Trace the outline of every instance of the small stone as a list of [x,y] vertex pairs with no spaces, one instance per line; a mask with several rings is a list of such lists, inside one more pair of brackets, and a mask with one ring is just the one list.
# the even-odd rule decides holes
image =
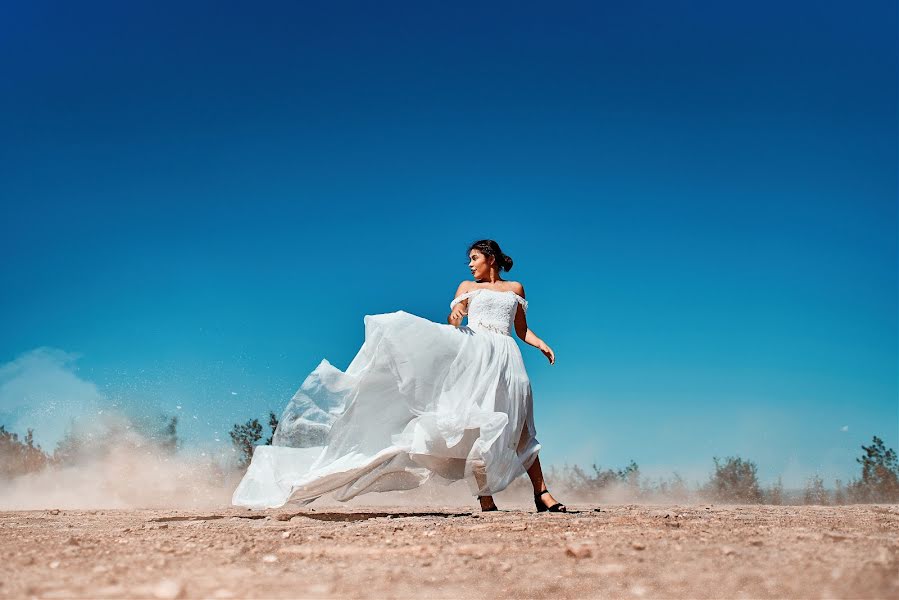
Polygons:
[[290,531],[283,531],[281,535],[282,539],[287,539],[290,537],[291,533]]
[[749,544],[753,546],[761,546],[763,545],[763,541],[761,540],[755,539],[749,541]]
[[314,584],[307,587],[306,590],[309,594],[314,595],[330,595],[332,590],[330,586],[325,584]]
[[274,517],[275,520],[283,522],[285,521],[289,521],[296,515],[293,513],[283,512],[281,513],[277,513]]
[[49,565],[48,565],[50,569],[57,569],[60,565],[61,564],[60,561],[57,560],[50,562]]
[[262,562],[267,563],[274,563],[278,562],[278,558],[276,555],[272,554],[267,554],[262,557]]
[[49,511],[49,514],[55,516],[60,514],[60,510],[58,509],[53,509]]
[[500,564],[500,570],[503,572],[507,572],[511,571],[513,567],[512,566],[509,562],[504,562]]
[[736,552],[732,547],[728,546],[723,546],[721,549],[722,554],[726,556],[731,556],[736,554]]
[[184,586],[181,582],[170,579],[163,579],[154,586],[152,591],[153,597],[166,600],[175,600],[184,597]]
[[79,545],[79,541],[76,537],[72,536],[71,536],[66,540],[66,544],[75,546]]
[[626,567],[622,564],[610,563],[608,564],[604,564],[597,567],[596,572],[602,575],[609,575],[614,574],[621,573],[626,571]]
[[592,556],[592,550],[588,547],[581,545],[570,545],[566,547],[565,552],[566,556],[578,559],[588,558]]
[[636,541],[631,543],[631,547],[635,550],[640,551],[644,550],[646,547],[645,543],[637,542]]

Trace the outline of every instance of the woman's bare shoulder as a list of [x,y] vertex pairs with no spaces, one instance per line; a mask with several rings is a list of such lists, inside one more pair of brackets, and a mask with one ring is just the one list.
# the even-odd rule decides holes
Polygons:
[[524,297],[524,287],[520,282],[516,281],[508,281],[508,289],[513,292],[523,297]]
[[475,282],[471,280],[463,280],[458,286],[455,295],[457,297],[472,290],[476,288]]

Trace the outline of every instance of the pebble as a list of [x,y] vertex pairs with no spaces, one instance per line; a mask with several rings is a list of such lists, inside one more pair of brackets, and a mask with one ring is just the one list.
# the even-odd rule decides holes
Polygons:
[[736,555],[736,552],[732,547],[728,546],[723,546],[721,549],[722,554],[726,556]]
[[181,582],[170,579],[165,579],[158,582],[153,588],[152,593],[155,598],[166,600],[175,600],[184,597],[184,586]]
[[267,554],[262,557],[262,561],[265,563],[274,563],[278,561],[278,557],[276,555],[272,554]]
[[626,567],[624,565],[615,563],[607,563],[609,564],[604,564],[597,567],[596,572],[602,575],[609,575],[613,574],[622,573],[626,571]]
[[60,561],[57,560],[50,562],[49,565],[48,565],[50,569],[57,569],[60,565],[61,564]]
[[283,531],[281,535],[282,539],[287,539],[290,537],[291,533],[292,532],[287,531]]
[[55,516],[60,514],[60,510],[58,509],[53,509],[49,511],[50,516],[51,515],[53,515]]
[[566,547],[565,552],[566,556],[578,559],[590,558],[592,556],[592,552],[591,548],[583,545],[578,545],[574,544]]
[[631,547],[635,550],[641,551],[645,549],[646,545],[640,542],[631,542]]

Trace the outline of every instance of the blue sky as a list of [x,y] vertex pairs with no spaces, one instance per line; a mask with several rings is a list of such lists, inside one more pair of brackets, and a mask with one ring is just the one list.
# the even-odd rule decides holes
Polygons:
[[877,1],[850,8],[841,3],[624,3],[347,3],[67,3],[38,1],[0,6],[0,254],[0,418],[17,430],[34,425],[38,440],[51,447],[60,422],[113,402],[138,412],[179,414],[190,444],[225,443],[231,423],[279,411],[322,357],[344,368],[362,343],[362,315],[402,309],[443,323],[457,283],[467,277],[466,244],[490,236],[516,261],[510,276],[526,285],[531,327],[555,348],[559,361],[551,368],[536,350],[522,346],[535,394],[537,427],[545,462],[621,466],[633,458],[651,475],[677,471],[699,480],[711,469],[712,456],[740,455],[758,462],[763,479],[798,484],[811,473],[847,480],[856,474],[859,445],[878,435],[897,448],[897,8]]

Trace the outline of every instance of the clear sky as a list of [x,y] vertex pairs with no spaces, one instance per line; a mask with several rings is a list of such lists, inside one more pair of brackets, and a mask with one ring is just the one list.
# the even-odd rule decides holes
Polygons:
[[0,5],[0,423],[19,431],[33,425],[38,440],[51,448],[67,419],[118,404],[137,412],[179,414],[187,444],[226,443],[230,424],[279,411],[322,357],[345,368],[362,342],[362,316],[401,309],[444,323],[455,287],[467,276],[467,243],[493,237],[516,262],[509,276],[525,284],[530,326],[557,351],[556,366],[522,344],[534,390],[538,433],[545,463],[622,466],[632,458],[647,472],[703,478],[716,456],[738,455],[757,461],[763,480],[798,484],[816,471],[828,481],[855,476],[860,445],[878,435],[897,448],[897,7],[894,1],[721,3],[593,2],[57,2],[33,1]]

